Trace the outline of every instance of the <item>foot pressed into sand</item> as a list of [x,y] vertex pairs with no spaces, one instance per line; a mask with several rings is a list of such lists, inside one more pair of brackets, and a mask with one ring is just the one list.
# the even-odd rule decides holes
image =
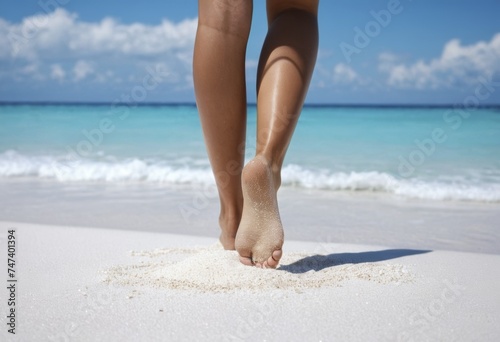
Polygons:
[[277,266],[282,255],[282,247],[284,240],[284,235],[277,202],[277,192],[279,185],[279,177],[273,174],[270,164],[263,156],[257,156],[244,167],[242,174],[243,204],[243,211],[241,220],[236,237],[235,246],[240,256],[240,261],[246,265],[254,265],[258,267],[273,268]]

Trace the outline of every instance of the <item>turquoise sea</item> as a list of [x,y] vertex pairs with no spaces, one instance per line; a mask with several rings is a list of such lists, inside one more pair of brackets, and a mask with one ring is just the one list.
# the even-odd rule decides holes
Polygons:
[[[500,202],[500,108],[404,107],[306,106],[302,113],[283,168],[283,186],[333,191],[386,193],[397,198],[414,198],[437,200]],[[89,183],[146,184],[161,187],[172,187],[182,184],[212,184],[213,179],[207,159],[196,105],[145,105],[132,108],[124,106],[115,107],[108,104],[2,104],[0,108],[0,181],[42,180],[63,183]],[[255,151],[256,106],[249,106],[246,155],[249,159]]]

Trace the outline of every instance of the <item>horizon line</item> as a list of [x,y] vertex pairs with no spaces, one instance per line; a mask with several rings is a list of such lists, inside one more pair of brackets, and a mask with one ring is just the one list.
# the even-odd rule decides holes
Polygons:
[[[448,103],[437,104],[427,103],[417,104],[411,103],[407,104],[393,103],[304,103],[303,107],[315,107],[319,108],[324,107],[349,107],[356,108],[354,107],[390,108],[394,108],[398,107],[403,108],[464,108],[464,104]],[[11,105],[68,105],[83,106],[88,105],[99,106],[112,105],[112,102],[98,101],[0,101],[0,106]],[[153,102],[131,103],[124,103],[121,105],[138,106],[136,107],[158,106],[185,106],[196,107],[196,102],[187,102]],[[500,108],[500,103],[496,104],[481,104],[475,107],[477,108]],[[254,107],[258,104],[254,102],[250,102],[246,105]]]

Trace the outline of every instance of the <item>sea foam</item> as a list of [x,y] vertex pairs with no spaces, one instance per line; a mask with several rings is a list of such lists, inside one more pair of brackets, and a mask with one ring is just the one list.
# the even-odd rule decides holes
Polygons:
[[[172,161],[162,160],[132,158],[120,160],[103,158],[98,160],[80,158],[76,159],[70,159],[65,156],[53,156],[49,155],[29,156],[11,150],[0,154],[0,178],[34,178],[51,179],[63,182],[103,182],[118,183],[143,182],[165,186],[178,184],[199,185],[214,185],[214,178],[210,169],[205,162],[186,159]],[[492,183],[469,182],[465,180],[449,182],[441,181],[425,181],[417,178],[405,179],[383,172],[374,171],[362,172],[335,172],[324,169],[315,170],[292,164],[287,164],[282,171],[282,186],[287,187],[335,191],[380,192],[411,198],[439,200],[452,200],[486,202],[500,202],[500,185]]]

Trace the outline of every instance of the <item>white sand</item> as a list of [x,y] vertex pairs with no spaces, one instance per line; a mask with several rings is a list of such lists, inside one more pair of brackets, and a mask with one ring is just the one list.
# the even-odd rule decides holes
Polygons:
[[196,290],[200,292],[229,292],[239,290],[251,290],[255,293],[276,289],[293,290],[300,292],[307,289],[334,286],[341,286],[344,281],[359,279],[385,284],[392,283],[396,284],[409,282],[414,278],[404,265],[368,263],[354,264],[336,257],[321,256],[302,253],[288,253],[281,259],[281,266],[277,271],[269,269],[250,268],[240,264],[236,251],[225,251],[220,244],[208,248],[186,249],[159,249],[148,252],[131,252],[132,256],[142,255],[148,258],[132,265],[116,266],[105,271],[106,276],[105,282],[109,284],[115,283],[126,286],[149,287],[165,289]]
[[[70,341],[239,340],[283,340],[306,341],[329,340],[385,340],[392,341],[461,340],[498,341],[500,337],[500,256],[442,251],[389,250],[383,247],[339,244],[324,244],[287,241],[282,265],[279,270],[259,270],[238,265],[235,253],[221,250],[214,239],[178,235],[85,228],[62,227],[0,222],[1,254],[6,253],[5,231],[15,227],[18,238],[18,316],[17,339],[24,341]],[[0,340],[12,340],[6,332],[6,289],[0,291],[1,327]],[[6,261],[0,264],[0,274],[6,274]]]

